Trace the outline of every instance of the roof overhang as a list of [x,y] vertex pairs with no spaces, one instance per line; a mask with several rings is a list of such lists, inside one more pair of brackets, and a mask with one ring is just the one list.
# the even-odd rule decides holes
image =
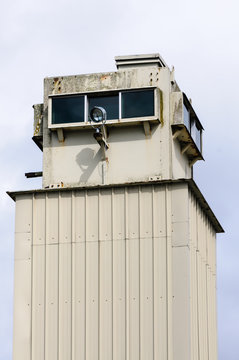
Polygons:
[[186,183],[191,191],[194,195],[198,201],[202,209],[210,221],[216,232],[217,233],[223,233],[224,230],[204,197],[193,179],[179,179],[177,180],[155,180],[144,182],[137,182],[117,184],[101,185],[93,186],[71,187],[63,188],[65,187],[57,188],[53,188],[30,190],[17,191],[11,192],[6,192],[15,202],[18,195],[22,195],[44,193],[61,192],[85,190],[107,188],[113,188],[129,186],[137,186],[141,185],[146,186],[151,186],[155,184],[160,185],[165,185],[184,184]]

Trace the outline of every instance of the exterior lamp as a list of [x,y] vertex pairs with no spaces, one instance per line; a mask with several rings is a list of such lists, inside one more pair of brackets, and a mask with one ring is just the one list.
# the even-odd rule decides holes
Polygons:
[[95,106],[91,109],[90,114],[90,120],[96,123],[100,123],[100,122],[104,123],[106,120],[106,115],[107,117],[106,110],[104,108],[97,106]]
[[93,135],[96,140],[100,146],[103,150],[104,155],[102,160],[106,160],[106,150],[107,150],[109,146],[107,142],[107,136],[105,127],[105,123],[107,116],[106,110],[103,107],[95,106],[90,110],[89,120],[94,123],[99,124],[98,127],[96,124],[95,127],[92,123],[92,127],[96,130],[95,131]]

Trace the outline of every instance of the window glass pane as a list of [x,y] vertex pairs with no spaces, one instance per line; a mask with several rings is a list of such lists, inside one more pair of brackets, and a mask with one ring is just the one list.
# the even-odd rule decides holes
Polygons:
[[201,150],[201,131],[198,127],[195,120],[192,120],[191,123],[191,134],[192,138],[194,141],[196,145],[200,152]]
[[122,92],[122,118],[144,117],[145,116],[154,116],[154,90],[144,90],[140,91],[136,91]]
[[58,97],[52,98],[52,124],[74,123],[79,122],[83,122],[84,120],[84,96],[67,96],[65,97]]
[[187,128],[190,133],[190,113],[184,104],[183,105],[183,118],[184,124]]
[[95,106],[103,107],[106,111],[107,115],[107,120],[118,119],[119,119],[119,95],[117,94],[118,95],[103,96],[99,96],[89,97],[89,113],[87,114],[90,114],[91,109]]
[[201,152],[201,131],[197,129],[195,138],[195,142],[200,152]]

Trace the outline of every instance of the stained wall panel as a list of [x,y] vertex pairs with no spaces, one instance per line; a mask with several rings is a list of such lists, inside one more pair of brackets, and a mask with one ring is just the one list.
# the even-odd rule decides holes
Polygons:
[[32,269],[32,330],[31,328],[32,336],[32,358],[36,360],[44,360],[45,356],[44,349],[45,351],[45,246],[41,245],[33,246]]
[[15,260],[14,279],[15,283],[14,290],[14,320],[13,343],[13,359],[16,360],[22,359],[31,360],[32,358],[31,345],[32,334],[31,329],[31,323],[32,319],[31,312],[31,260]]
[[126,238],[126,207],[126,192],[125,188],[117,188],[113,190],[112,197],[112,204],[113,208],[112,213],[112,227],[113,239],[116,240],[121,240]]
[[45,210],[46,206],[46,198],[45,194],[36,194],[33,199],[33,217],[34,215],[33,224],[33,245],[44,245],[46,241],[45,239],[46,231],[46,214]]
[[126,357],[127,350],[126,346],[128,345],[127,337],[129,325],[127,322],[127,316],[129,308],[129,299],[127,296],[129,283],[126,278],[127,270],[129,265],[127,259],[129,254],[125,252],[127,247],[126,242],[126,225],[128,224],[126,207],[127,191],[125,188],[115,188],[112,193],[112,237],[113,241],[112,248],[112,268],[113,274],[112,278],[113,296],[113,341],[112,345],[113,359],[120,360]]
[[74,194],[74,206],[73,210],[72,215],[74,218],[74,232],[72,235],[72,242],[85,242],[86,232],[86,191],[76,191]]
[[46,194],[46,244],[55,244],[59,243],[59,197],[60,197],[59,193],[55,192],[51,193]]
[[[152,238],[141,238],[140,241],[140,299],[140,312],[139,316],[140,322],[140,355],[143,359],[148,357],[151,359],[153,358],[154,346],[153,348],[154,338],[153,309],[153,269],[153,246]],[[152,336],[148,336],[149,333]]]
[[126,240],[115,240],[113,244],[113,284],[113,324],[113,360],[120,360],[125,357],[126,353],[126,255]]
[[86,248],[86,244],[84,241],[79,243],[73,243],[72,246],[72,359],[74,360],[81,359],[85,359],[86,343],[86,336],[85,332],[86,326],[86,260],[85,256]]
[[113,341],[113,286],[112,279],[113,281],[112,262],[112,241],[106,240],[100,242],[99,250],[100,254],[99,275],[99,294],[100,292],[99,304],[99,359],[112,360],[112,353],[113,349],[112,345]]
[[33,227],[32,214],[33,210],[32,195],[26,194],[28,195],[21,195],[23,196],[18,196],[16,200],[16,207],[15,228],[15,232],[18,233],[32,233],[32,225]]
[[25,195],[17,197],[16,202],[15,234],[15,252],[14,256],[15,260],[14,271],[14,316],[13,339],[13,359],[17,360],[21,359],[30,360],[32,359],[32,290],[31,286],[32,284],[32,251],[31,247],[32,241],[32,195]]
[[59,346],[59,246],[56,244],[52,244],[50,245],[46,245],[46,267],[45,290],[46,294],[45,307],[45,360],[58,360]]
[[99,349],[99,270],[99,245],[97,241],[90,240],[86,242],[86,327],[85,331],[86,333],[86,358],[90,360],[98,359]]
[[167,296],[167,279],[165,275],[167,272],[167,240],[165,236],[160,238],[154,238],[153,250],[153,257],[154,255],[153,264],[154,268],[153,275],[153,325],[154,329],[153,330],[154,334],[153,339],[154,355],[154,359],[167,359],[168,332],[168,322],[167,309],[168,305]]
[[73,194],[71,192],[68,192],[60,194],[59,199],[59,243],[71,243],[72,241],[71,235],[72,229],[72,212],[71,214],[72,208],[72,198]]
[[189,257],[190,255],[189,248],[185,246],[180,247],[173,247],[172,261],[173,263],[173,354],[173,358],[177,359],[191,360],[190,337],[191,337],[190,328],[190,279],[189,272],[190,262]]
[[59,291],[59,351],[59,360],[71,359],[72,343],[72,330],[71,326],[72,316],[71,312],[72,310],[72,256],[72,249],[71,244],[61,243],[59,245],[59,283],[58,287]]

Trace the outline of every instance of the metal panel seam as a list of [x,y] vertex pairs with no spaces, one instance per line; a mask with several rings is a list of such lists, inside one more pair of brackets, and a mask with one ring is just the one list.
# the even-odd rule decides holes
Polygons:
[[171,192],[172,190],[170,185],[166,185],[165,190],[165,194],[166,216],[166,232],[167,236],[166,257],[166,274],[167,308],[167,358],[168,360],[172,360],[173,358],[173,352],[172,331],[172,300],[171,296],[172,296],[171,292],[172,274],[171,265],[172,267],[171,258],[171,219]]
[[60,311],[59,307],[60,301],[60,292],[59,294],[60,286],[60,243],[59,245],[60,241],[60,217],[61,199],[61,194],[59,191],[58,196],[58,240],[58,246],[57,248],[58,252],[57,257],[58,255],[58,272],[57,277],[58,281],[57,296],[57,335],[57,359],[60,359],[59,354],[60,356],[60,350],[59,346],[60,346],[59,342],[60,330],[60,320],[59,322]]
[[[98,360],[100,360],[100,339],[101,341],[100,332],[100,311],[101,297],[100,299],[101,292],[101,288],[100,277],[101,273],[100,268],[101,263],[100,258],[101,251],[100,250],[100,240],[99,242],[100,236],[100,208],[101,198],[100,189],[98,189]],[[102,173],[103,175],[103,172]]]
[[129,245],[127,239],[129,237],[129,233],[128,226],[129,226],[128,221],[128,187],[125,187],[125,239],[125,260],[126,258],[125,265],[125,299],[126,297],[125,325],[126,329],[125,334],[125,341],[126,347],[125,345],[126,356],[126,360],[130,360],[129,353],[130,353],[129,332],[129,325],[130,327],[129,320],[129,269]]
[[34,204],[34,194],[32,194],[31,198],[32,202],[31,207],[31,261],[30,259],[31,263],[31,305],[30,303],[31,309],[30,311],[31,315],[30,334],[30,359],[32,360],[32,338],[33,326],[33,222]]
[[112,320],[111,318],[112,324],[112,341],[111,356],[112,360],[113,360],[114,348],[114,259],[113,255],[114,253],[114,249],[113,244],[114,244],[113,240],[114,224],[114,220],[113,222],[114,217],[114,213],[113,215],[114,209],[114,192],[112,187],[111,190],[111,240],[111,269],[112,273],[111,280],[111,296],[112,300],[111,307],[111,314]]
[[152,220],[152,315],[153,319],[152,324],[152,334],[153,334],[152,338],[152,342],[153,350],[152,348],[153,360],[154,360],[155,356],[155,331],[154,327],[155,319],[155,300],[154,295],[155,297],[154,280],[155,282],[154,275],[154,232],[154,203],[155,189],[154,185],[152,185],[151,190],[152,209],[152,214],[151,212]]
[[47,274],[46,269],[47,264],[46,261],[46,250],[47,228],[47,194],[45,194],[45,208],[44,206],[45,214],[45,227],[44,231],[45,235],[45,245],[44,243],[45,248],[44,255],[45,255],[44,274],[44,360],[46,359],[46,272]]
[[199,273],[199,267],[198,258],[199,252],[198,241],[198,221],[197,212],[198,204],[196,201],[195,205],[196,223],[196,260],[196,264],[197,288],[197,330],[198,334],[197,338],[198,346],[198,359],[200,359],[200,338],[199,319]]
[[86,331],[87,329],[87,323],[86,325],[87,319],[87,305],[86,307],[87,296],[86,291],[87,293],[86,281],[87,273],[87,248],[86,244],[87,232],[87,209],[88,203],[87,199],[88,197],[87,190],[84,191],[85,195],[85,240],[85,262],[84,267],[85,265],[84,284],[85,289],[84,298],[85,296],[84,303],[85,310],[84,313],[84,327],[85,331],[84,346],[85,347],[84,350],[85,359],[86,359],[87,351],[86,353],[87,337]]
[[73,240],[75,232],[75,191],[72,191],[71,194],[71,359],[75,358],[74,353],[75,355],[75,333],[74,329],[75,319],[74,312],[75,314],[75,306],[76,302],[74,297],[73,296],[75,292],[75,250],[73,255]]
[[141,213],[140,209],[141,203],[141,186],[138,186],[138,227],[139,241],[138,239],[139,247],[139,265],[138,263],[139,269],[139,309],[139,360],[141,360],[141,320],[141,252],[140,243],[141,237],[140,239],[141,233],[141,229],[140,225],[141,223],[140,219]]

